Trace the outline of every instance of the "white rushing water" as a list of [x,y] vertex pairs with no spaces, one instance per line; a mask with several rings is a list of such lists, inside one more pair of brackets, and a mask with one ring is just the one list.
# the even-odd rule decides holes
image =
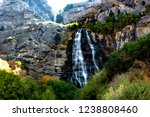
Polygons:
[[[84,47],[86,43],[85,42],[81,43],[82,37],[83,36],[82,33],[84,34],[84,30],[80,29],[76,32],[74,39],[73,39],[72,56],[72,82],[74,82],[76,84],[80,85],[80,87],[82,87],[86,85],[89,77],[93,74],[94,73],[100,70],[100,69],[96,60],[96,51],[93,43],[92,42],[92,38],[90,37],[88,32],[86,30],[85,32],[85,37],[83,37],[83,41],[85,39],[87,40],[85,40],[89,46],[89,48],[88,52],[82,48],[83,45]],[[87,57],[89,57],[91,58],[90,62],[91,61],[93,65],[89,64],[89,58],[87,60]],[[92,74],[91,73],[90,68],[93,68]],[[88,53],[92,53],[91,54],[87,56],[86,54]]]
[[92,53],[92,58],[94,65],[96,69],[96,71],[99,71],[100,70],[97,64],[95,57],[95,50],[94,46],[91,41],[91,39],[87,31],[86,30],[86,34],[88,42],[89,45]]
[[57,14],[54,14],[54,22],[56,22],[57,18]]
[[86,83],[87,85],[87,70],[86,65],[84,61],[83,53],[81,47],[81,29],[77,31],[75,35],[75,37],[73,41],[73,50],[72,55],[73,61],[72,59],[73,67],[73,77],[80,86],[83,87]]

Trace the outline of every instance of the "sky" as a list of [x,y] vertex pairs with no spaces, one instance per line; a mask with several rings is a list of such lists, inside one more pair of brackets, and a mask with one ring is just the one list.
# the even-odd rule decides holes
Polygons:
[[57,12],[58,14],[59,10],[61,10],[68,4],[82,2],[87,0],[47,0],[49,4],[52,8],[54,11],[55,12]]

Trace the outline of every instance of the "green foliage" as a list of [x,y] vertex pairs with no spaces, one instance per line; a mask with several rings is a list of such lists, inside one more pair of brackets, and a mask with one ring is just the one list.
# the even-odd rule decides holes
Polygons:
[[52,88],[52,87],[49,86],[48,88],[47,86],[44,92],[42,92],[41,97],[42,100],[54,100],[56,97],[54,92]]
[[104,64],[104,66],[109,73],[109,77],[112,77],[114,74],[119,73],[125,71],[130,67],[131,67],[133,63],[136,59],[141,60],[143,60],[147,58],[147,59],[150,58],[150,33],[149,35],[142,38],[135,42],[131,42],[127,44],[125,44],[125,46],[121,49],[112,53],[110,56],[108,61]]
[[64,12],[66,12],[70,9],[73,8],[73,4],[67,4],[65,8],[64,7]]
[[[76,99],[76,97],[78,93],[78,89],[73,85],[69,83],[59,80],[50,80],[48,81],[47,81],[45,86],[47,87],[51,86],[49,87],[53,87],[52,88],[56,97],[56,99],[61,100],[69,100]],[[44,84],[43,85],[44,87]]]
[[104,81],[107,76],[107,72],[104,68],[102,71],[94,75],[85,87],[81,90],[80,95],[80,99],[89,100],[93,100],[97,99],[97,94],[99,94],[103,95],[107,86],[106,83],[105,81],[104,83]]
[[0,99],[10,100],[14,99],[15,100],[22,100],[27,99],[25,100],[31,99],[29,100],[34,99],[34,100],[37,99],[47,100],[62,99],[62,100],[69,99],[76,99],[78,96],[78,92],[79,90],[73,85],[63,81],[56,79],[54,80],[53,81],[51,77],[49,80],[46,78],[44,79],[43,83],[38,82],[38,83],[33,80],[26,78],[21,78],[13,74],[5,72],[6,71],[0,71]]
[[73,30],[77,29],[79,27],[79,23],[77,22],[73,22],[73,23],[65,25],[66,28]]
[[122,100],[128,99],[133,100],[137,99],[138,100],[149,100],[150,98],[150,84],[148,82],[139,80],[139,81],[133,83],[129,83],[131,84],[127,86],[124,90],[124,91],[123,95],[118,98],[120,99],[124,99]]
[[[140,39],[135,42],[131,42],[127,44],[121,49],[116,51],[111,54],[108,60],[105,64],[103,70],[92,77],[92,78],[84,88],[80,90],[73,85],[55,78],[46,76],[41,80],[44,80],[40,82],[36,82],[30,79],[25,78],[21,78],[13,74],[5,72],[6,71],[0,71],[0,99],[41,99],[45,100],[56,99],[62,100],[79,99],[87,99],[85,100],[94,99],[150,99],[150,84],[143,80],[144,78],[143,72],[135,72],[139,74],[137,75],[133,75],[132,77],[131,73],[126,75],[121,75],[118,79],[114,79],[112,80],[116,74],[120,73],[125,72],[131,67],[136,59],[139,60],[145,60],[150,61],[150,34]],[[115,83],[114,86],[110,84]],[[133,71],[132,74],[134,73]]]
[[128,25],[132,25],[137,23],[139,20],[139,16],[135,14],[121,14],[121,13],[116,16],[112,13],[114,12],[110,12],[110,13],[109,17],[106,18],[106,22],[105,23],[97,22],[98,23],[89,22],[83,25],[82,27],[87,29],[91,29],[92,31],[96,31],[101,33],[105,35],[109,34],[111,35],[118,31],[123,30],[121,29]]
[[62,23],[63,19],[62,13],[58,14],[57,15],[56,18],[57,16],[56,21],[58,23]]
[[146,6],[146,13],[149,14],[150,14],[150,4]]
[[[120,73],[125,72],[131,67],[136,59],[141,60],[146,60],[150,61],[150,34],[146,36],[142,38],[141,38],[135,42],[131,42],[127,44],[121,49],[116,51],[111,54],[108,60],[104,65],[104,67],[102,71],[93,76],[91,80],[88,83],[81,91],[80,95],[80,99],[88,99],[86,100],[95,99],[136,99],[136,95],[137,97],[137,99],[146,99],[150,97],[148,94],[147,95],[149,88],[146,91],[145,89],[147,86],[150,87],[150,86],[143,81],[139,81],[139,83],[138,80],[143,80],[143,74],[133,75],[132,77],[133,72],[130,74],[126,76],[122,75],[123,76],[119,77],[120,83],[119,81],[116,86],[112,87],[109,87],[111,81],[112,83],[115,83],[114,79],[112,80],[116,74]],[[137,82],[134,82],[133,85],[131,81],[134,79],[138,79]],[[132,94],[133,91],[136,90],[134,96],[132,97],[131,98]],[[134,90],[130,91],[130,88],[135,86],[135,89],[133,88]],[[142,84],[144,90],[141,90]],[[140,97],[140,95],[145,95],[142,97]],[[139,84],[140,87],[138,87],[138,83]],[[138,96],[138,92],[140,93]],[[136,72],[139,73],[141,72]],[[145,98],[143,97],[146,96]]]
[[38,90],[37,86],[38,85],[34,83],[36,82],[34,82],[30,80],[30,81],[26,79],[21,79],[17,76],[10,73],[8,73],[4,71],[0,71],[0,99],[12,99],[10,100],[15,99],[32,99],[34,97]]
[[[143,81],[144,77],[144,76],[142,72],[143,71],[138,70],[138,71],[137,75],[134,76],[134,80],[133,81],[132,76],[130,72],[127,72],[127,73],[116,76],[113,82],[109,88],[108,88],[106,92],[103,96],[102,99],[111,100],[109,99],[113,100],[115,99],[119,100],[121,99],[125,100],[128,99],[132,100],[139,99],[137,100],[141,99],[140,100],[150,99],[150,86],[149,82],[148,82],[144,80]],[[133,72],[132,70],[132,74],[136,74]],[[143,78],[141,78],[142,76]]]
[[85,24],[81,27],[87,29],[92,29],[90,30],[95,31],[94,24],[93,22],[89,22]]

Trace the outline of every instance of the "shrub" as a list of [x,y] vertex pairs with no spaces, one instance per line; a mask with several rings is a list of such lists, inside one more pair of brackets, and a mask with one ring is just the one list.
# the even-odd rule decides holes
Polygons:
[[139,81],[132,83],[129,84],[131,85],[128,85],[124,91],[124,94],[123,95],[119,97],[119,99],[123,99],[126,100],[124,99],[136,100],[134,99],[139,100],[149,100],[150,98],[150,84],[147,82],[139,80]]
[[140,61],[136,61],[133,65],[129,70],[128,72],[116,75],[117,76],[114,76],[113,80],[109,85],[109,87],[106,92],[102,97],[101,99],[132,99],[132,100],[139,99],[150,99],[149,91],[150,85],[149,81],[145,80],[145,76],[149,75],[145,71],[144,66],[139,66],[141,63],[145,65],[145,63]]
[[112,53],[109,58],[107,62],[104,65],[104,66],[108,72],[109,73],[109,77],[112,77],[114,74],[126,71],[129,67],[130,68],[136,59],[141,60],[143,60],[147,58],[148,60],[150,57],[150,34],[142,38],[135,42],[130,42],[124,45],[125,46],[121,49]]
[[73,4],[67,4],[65,8],[64,9],[63,8],[64,12],[66,12],[70,9],[73,8]]
[[78,91],[79,91],[75,86],[69,83],[59,80],[49,80],[46,82],[42,82],[41,86],[41,90],[44,91],[46,91],[44,90],[48,88],[46,87],[50,87],[52,88],[55,95],[55,98],[59,100],[67,100],[76,99],[77,94],[78,96]]
[[65,27],[71,30],[74,30],[78,28],[79,27],[79,23],[77,22],[73,22],[73,23],[65,25]]
[[107,88],[106,82],[103,82],[107,76],[107,72],[104,68],[102,71],[94,75],[85,87],[81,90],[80,95],[79,99],[80,97],[80,99],[89,100],[93,100],[97,99],[97,94],[99,94],[103,95],[104,91],[105,93],[106,86]]
[[[123,75],[120,77],[121,82],[120,80],[115,87],[117,87],[116,89],[114,88],[109,87],[109,83],[111,82],[114,83],[114,75],[119,74],[117,73],[121,74],[122,72],[126,72],[134,63],[134,62],[136,59],[141,60],[145,60],[149,61],[150,59],[150,34],[140,39],[135,42],[131,42],[127,44],[121,49],[116,51],[111,54],[108,60],[104,65],[104,66],[103,70],[92,77],[90,81],[88,83],[81,91],[80,95],[80,99],[122,99],[120,96],[125,95],[124,90],[128,91],[129,90],[125,88],[130,84],[133,84],[129,82],[132,81],[136,79],[141,80],[143,80],[143,74],[137,71],[137,74],[133,74],[133,71],[128,75],[127,76]],[[135,85],[135,86],[139,84],[134,83],[133,86]],[[147,84],[142,83],[145,85],[147,86]],[[130,80],[125,80],[125,79],[129,79]],[[137,88],[137,90],[141,90],[139,89]],[[130,79],[128,78],[129,76],[130,78]],[[121,81],[124,80],[124,82]],[[138,100],[140,98],[139,96]],[[142,84],[140,81],[139,83],[141,83]]]
[[150,14],[150,4],[149,4],[147,5],[146,6],[146,11],[145,9],[146,14]]
[[134,82],[130,82],[126,80],[125,80],[116,87],[110,87],[106,94],[103,97],[103,99],[110,100],[114,99],[121,100],[119,99],[124,100],[146,100],[150,99],[150,85],[149,83],[142,80],[137,80]]
[[19,78],[22,86],[24,88],[20,90],[23,90],[24,94],[22,95],[24,95],[24,99],[31,99],[29,100],[34,99],[38,99],[39,95],[39,89],[40,91],[38,84],[33,80],[26,78]]
[[109,34],[111,35],[118,31],[123,30],[121,29],[128,25],[132,25],[137,23],[139,20],[140,18],[141,17],[135,14],[123,14],[119,13],[116,17],[113,13],[112,11],[109,16],[106,18],[106,22],[105,23],[99,22],[95,23],[91,22],[89,22],[85,24],[84,23],[82,27],[88,29],[93,30],[91,31],[96,31],[105,35]]
[[8,73],[4,71],[0,71],[0,92],[1,96],[0,94],[0,99],[12,99],[10,100],[15,99],[33,99],[33,98],[37,92],[38,91],[38,87],[36,83],[33,81],[29,80],[25,78],[26,79],[21,79],[17,76],[11,73]]
[[41,97],[42,100],[54,100],[56,97],[52,88],[52,86],[51,88],[50,86],[46,88],[44,92],[42,92]]

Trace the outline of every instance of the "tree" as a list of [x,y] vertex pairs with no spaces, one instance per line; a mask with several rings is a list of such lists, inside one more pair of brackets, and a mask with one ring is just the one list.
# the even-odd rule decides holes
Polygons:
[[73,8],[73,4],[67,4],[65,8],[64,7],[64,12],[66,12],[70,9]]

